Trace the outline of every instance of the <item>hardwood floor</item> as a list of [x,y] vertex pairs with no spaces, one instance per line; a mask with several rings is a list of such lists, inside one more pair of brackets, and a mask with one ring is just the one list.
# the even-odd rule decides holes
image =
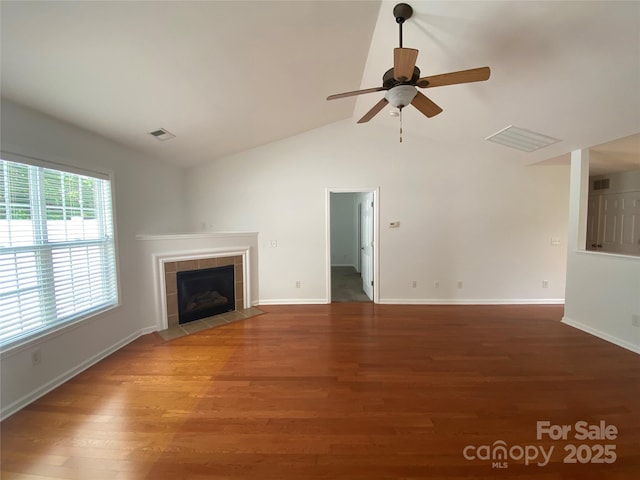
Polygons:
[[[2,479],[234,479],[424,479],[428,478],[607,479],[632,479],[640,474],[640,356],[561,324],[562,306],[399,306],[347,303],[315,306],[262,306],[267,314],[167,342],[155,334],[142,337],[1,423]],[[617,427],[616,439],[576,440],[578,421]],[[572,427],[566,440],[536,439],[538,420]],[[499,451],[500,440],[507,445],[506,469],[493,465],[488,451]],[[573,444],[578,459],[615,460],[611,463],[562,463]],[[545,466],[540,450],[553,447],[549,462]],[[539,457],[525,465],[524,452],[533,457],[534,448]]]

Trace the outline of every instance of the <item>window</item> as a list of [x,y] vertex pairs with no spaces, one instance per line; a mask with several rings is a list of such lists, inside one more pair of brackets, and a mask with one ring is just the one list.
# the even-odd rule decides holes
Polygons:
[[8,344],[82,318],[116,305],[118,299],[110,181],[98,174],[90,176],[4,160],[0,160],[0,344]]

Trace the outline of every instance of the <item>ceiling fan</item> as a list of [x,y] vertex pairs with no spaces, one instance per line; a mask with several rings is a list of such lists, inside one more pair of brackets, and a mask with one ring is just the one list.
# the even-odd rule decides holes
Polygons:
[[382,86],[336,94],[328,96],[326,100],[331,100],[380,91],[386,91],[385,96],[368,111],[357,123],[364,123],[370,120],[388,104],[399,109],[401,114],[403,107],[411,104],[426,116],[430,118],[442,112],[443,109],[415,88],[429,88],[457,84],[484,81],[490,77],[490,67],[484,67],[424,77],[420,77],[420,69],[415,66],[418,54],[418,49],[403,48],[402,28],[405,21],[411,17],[413,13],[412,7],[405,3],[398,3],[393,10],[393,14],[399,26],[399,48],[394,48],[394,66],[384,74]]

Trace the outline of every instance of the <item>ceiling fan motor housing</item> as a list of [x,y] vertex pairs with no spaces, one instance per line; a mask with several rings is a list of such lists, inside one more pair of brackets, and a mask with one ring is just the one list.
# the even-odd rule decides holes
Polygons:
[[400,81],[394,78],[394,69],[392,68],[387,71],[383,76],[383,85],[384,89],[389,89],[395,86],[404,84],[409,85],[416,85],[416,83],[420,77],[420,71],[418,67],[414,67],[413,76],[407,81]]

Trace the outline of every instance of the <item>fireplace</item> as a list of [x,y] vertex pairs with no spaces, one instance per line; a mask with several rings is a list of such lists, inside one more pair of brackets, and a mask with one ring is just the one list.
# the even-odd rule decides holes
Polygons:
[[235,278],[233,265],[177,272],[178,323],[182,324],[234,310],[235,306]]
[[[209,322],[208,318],[180,325],[178,317],[177,273],[192,270],[197,270],[234,265],[235,310],[226,314],[234,317],[257,302],[258,295],[257,274],[258,269],[257,258],[258,245],[256,232],[201,232],[195,233],[160,235],[137,235],[140,259],[144,264],[141,268],[142,274],[140,288],[140,309],[141,325],[145,325],[148,331],[153,324],[158,331],[169,330],[184,330],[197,328],[203,323]],[[226,320],[225,312],[219,316]]]
[[168,328],[178,327],[182,322],[179,321],[178,283],[177,279],[178,275],[184,272],[205,270],[217,267],[223,267],[232,266],[234,270],[234,294],[235,292],[234,306],[231,310],[239,310],[247,307],[245,300],[245,290],[247,286],[245,282],[244,259],[244,255],[204,256],[196,257],[192,256],[182,258],[174,256],[170,257],[169,261],[161,261],[161,269],[164,273],[164,292],[166,304],[166,324]]

